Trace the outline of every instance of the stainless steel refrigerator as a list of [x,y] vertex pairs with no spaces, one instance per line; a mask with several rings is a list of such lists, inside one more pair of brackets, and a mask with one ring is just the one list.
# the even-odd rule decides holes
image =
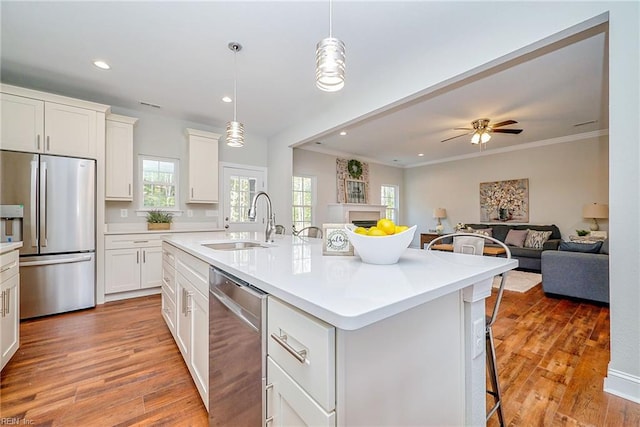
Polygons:
[[0,154],[0,205],[16,207],[22,216],[11,220],[12,224],[18,220],[20,236],[13,236],[13,240],[23,240],[23,246],[20,250],[20,318],[25,319],[95,306],[95,211],[96,173],[94,160],[6,151],[2,150]]

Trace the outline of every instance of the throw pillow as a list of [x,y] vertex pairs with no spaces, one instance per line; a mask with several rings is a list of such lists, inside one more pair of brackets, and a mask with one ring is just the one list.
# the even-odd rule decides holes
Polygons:
[[600,248],[600,253],[609,255],[609,239],[605,239],[602,243],[601,250]]
[[[493,229],[491,228],[476,229],[469,227],[468,227],[466,232],[470,233],[477,234],[488,237],[493,237]],[[494,244],[494,242],[490,240],[486,239],[485,240],[485,244]]]
[[529,229],[524,244],[524,248],[542,249],[545,242],[551,237],[552,231],[538,231]]
[[509,230],[505,240],[505,244],[517,247],[523,247],[525,241],[529,230],[517,230],[513,229]]
[[567,251],[587,253],[599,253],[602,245],[602,241],[590,243],[566,242],[564,241],[560,243],[559,250],[563,251]]

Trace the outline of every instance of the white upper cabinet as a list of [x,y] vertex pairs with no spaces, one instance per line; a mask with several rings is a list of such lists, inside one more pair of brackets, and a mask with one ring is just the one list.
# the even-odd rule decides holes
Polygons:
[[44,153],[57,154],[89,158],[96,158],[97,154],[97,142],[96,125],[97,115],[95,111],[85,109],[72,106],[45,102],[45,134]]
[[106,164],[105,197],[106,200],[128,201],[133,201],[133,128],[138,119],[135,118],[111,114],[106,117],[106,145],[105,152],[106,156],[105,160]]
[[2,129],[0,135],[0,145],[2,149],[88,158],[98,158],[98,112],[103,113],[108,110],[108,106],[6,85],[2,85],[2,94],[0,92]]
[[187,129],[188,141],[188,163],[189,189],[187,199],[187,203],[214,203],[218,202],[218,140],[220,135],[214,133],[191,129]]
[[1,107],[1,130],[0,145],[2,149],[21,151],[38,152],[42,151],[44,136],[44,102],[42,101],[8,94],[0,93]]

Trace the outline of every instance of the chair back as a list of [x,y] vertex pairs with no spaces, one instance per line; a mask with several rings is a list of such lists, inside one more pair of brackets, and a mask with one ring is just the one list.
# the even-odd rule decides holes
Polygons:
[[[483,255],[485,241],[489,241],[502,247],[505,251],[505,258],[511,259],[511,252],[508,246],[501,241],[492,237],[474,233],[455,233],[437,237],[428,244],[426,250],[432,250],[432,245],[441,243],[442,240],[452,238],[453,240],[454,252],[476,255]],[[486,326],[489,329],[495,322],[501,301],[508,271],[501,274],[501,280],[494,306],[489,317],[487,315]]]
[[292,232],[297,236],[300,237],[318,238],[322,238],[323,234],[322,229],[316,226],[309,226],[297,231]]

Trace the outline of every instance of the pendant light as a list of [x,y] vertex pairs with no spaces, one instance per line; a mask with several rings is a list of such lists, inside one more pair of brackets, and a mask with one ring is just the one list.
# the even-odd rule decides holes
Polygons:
[[237,108],[237,60],[236,62],[237,53],[243,48],[238,42],[232,42],[228,44],[228,48],[234,52],[234,93],[233,98],[234,108],[233,121],[228,122],[226,126],[226,142],[229,147],[244,147],[244,125],[236,120]]
[[333,92],[341,90],[344,86],[345,74],[345,46],[343,42],[332,35],[332,1],[329,1],[329,37],[323,39],[317,43],[316,52],[316,86],[320,89],[327,92]]

